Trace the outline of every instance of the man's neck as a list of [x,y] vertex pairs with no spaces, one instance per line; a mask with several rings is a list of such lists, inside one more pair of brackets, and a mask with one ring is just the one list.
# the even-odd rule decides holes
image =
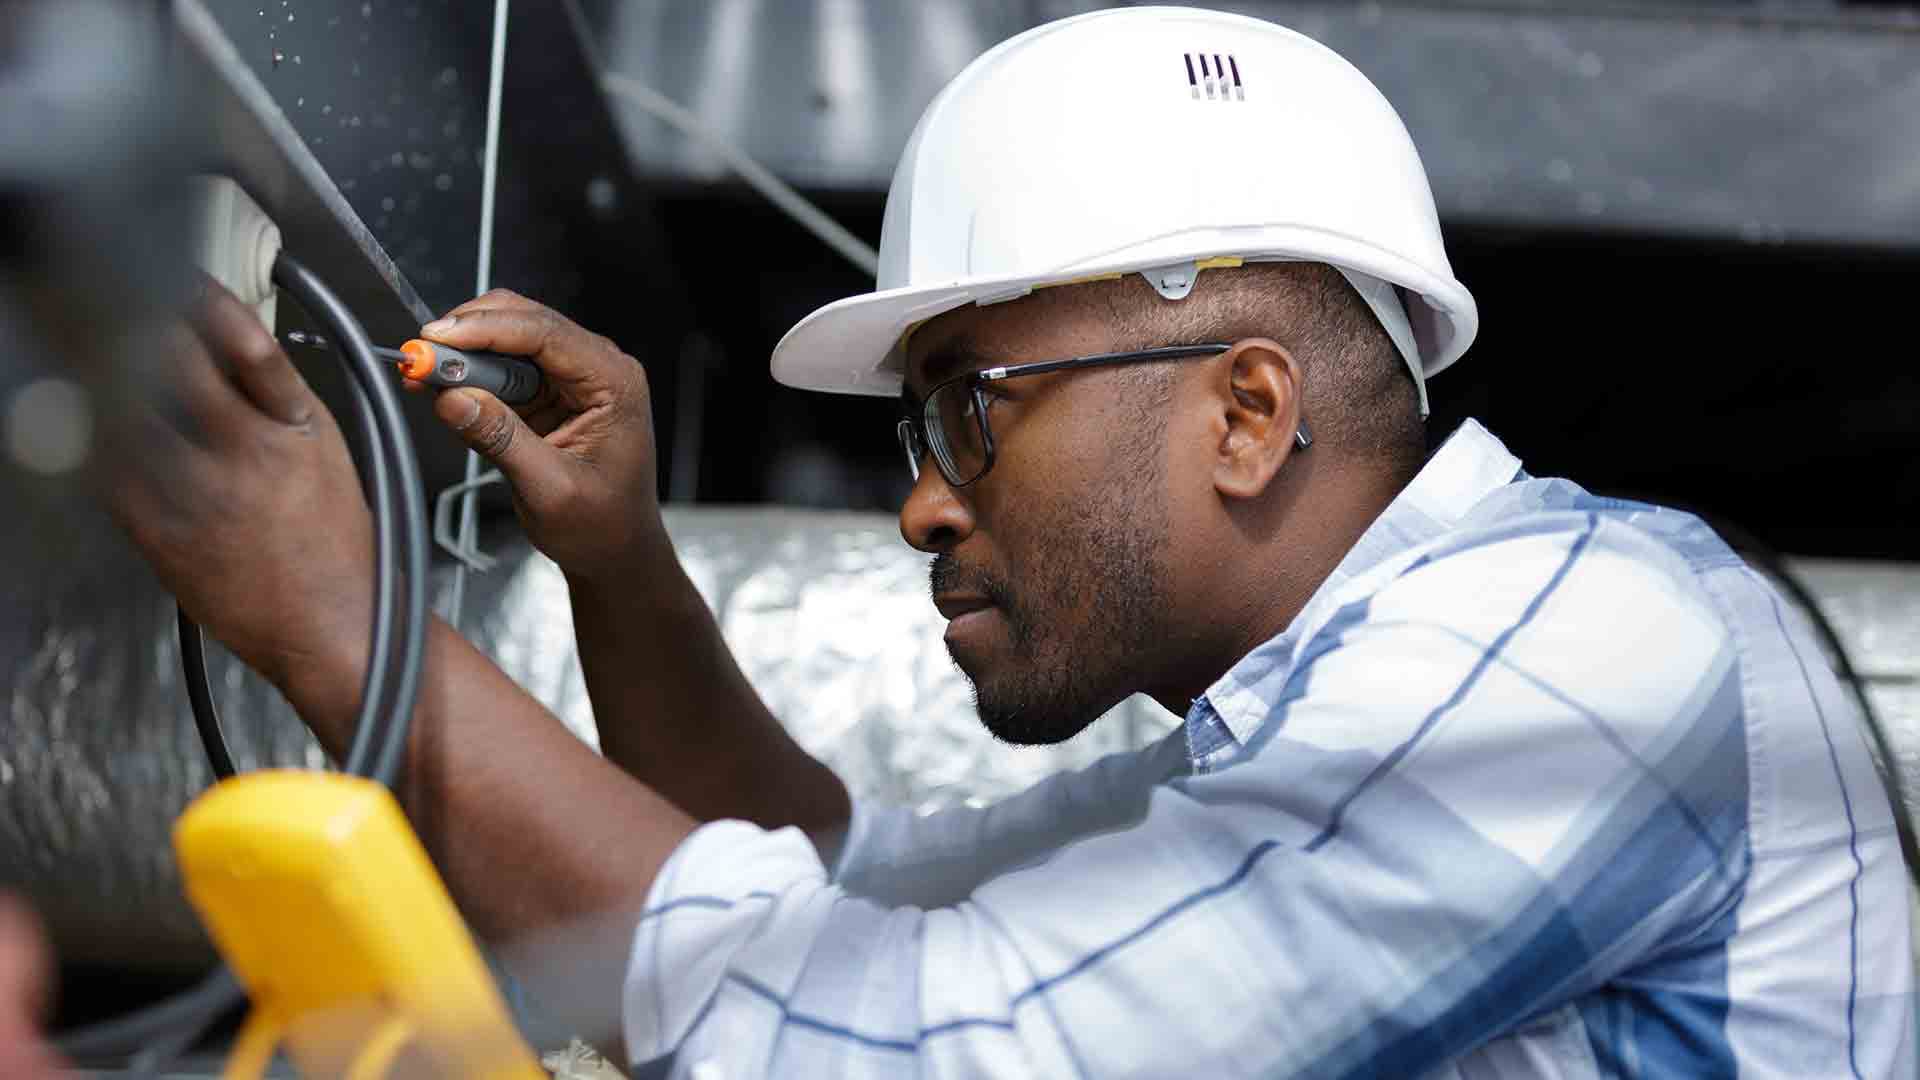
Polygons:
[[1235,578],[1207,602],[1212,617],[1204,616],[1212,632],[1195,643],[1194,660],[1167,690],[1150,692],[1156,701],[1175,714],[1184,714],[1190,703],[1249,653],[1285,631],[1367,531],[1405,487],[1405,482],[1358,477],[1342,482],[1333,478],[1300,493],[1295,509],[1315,508],[1315,513],[1288,512],[1270,534],[1229,561],[1240,569]]

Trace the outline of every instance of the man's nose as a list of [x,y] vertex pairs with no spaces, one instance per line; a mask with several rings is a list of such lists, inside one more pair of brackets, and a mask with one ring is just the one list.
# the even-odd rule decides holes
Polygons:
[[970,536],[975,526],[972,508],[947,481],[929,459],[920,472],[900,511],[900,527],[903,538],[912,546],[924,552],[936,554],[952,550]]

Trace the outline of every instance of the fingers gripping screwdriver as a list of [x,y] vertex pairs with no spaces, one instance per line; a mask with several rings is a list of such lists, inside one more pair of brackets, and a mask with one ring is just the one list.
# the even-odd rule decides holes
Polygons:
[[461,350],[421,339],[406,341],[399,349],[377,348],[376,352],[393,361],[405,378],[441,388],[473,387],[485,390],[509,405],[525,404],[537,397],[542,385],[542,375],[538,367],[523,358],[476,350]]

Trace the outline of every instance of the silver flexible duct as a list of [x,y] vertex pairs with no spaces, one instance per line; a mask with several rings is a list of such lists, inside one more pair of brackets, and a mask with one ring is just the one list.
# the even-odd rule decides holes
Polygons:
[[[7,680],[7,710],[0,731],[0,888],[23,890],[48,920],[63,960],[135,970],[180,971],[200,968],[213,955],[183,898],[171,856],[171,821],[211,780],[181,685],[172,603],[124,544],[106,534],[87,561],[18,583],[11,627],[0,635],[0,666]],[[1050,773],[1153,738],[1175,721],[1149,702],[1130,702],[1063,748],[1025,751],[996,744],[977,725],[968,686],[945,655],[942,621],[927,599],[927,558],[903,545],[893,518],[867,514],[682,508],[667,513],[683,563],[714,609],[747,674],[805,747],[831,764],[855,791],[924,809],[1008,795]],[[588,743],[596,741],[575,647],[564,581],[553,564],[521,547],[510,547],[497,570],[470,580],[466,624],[476,643]],[[219,648],[209,648],[212,687],[239,767],[323,767],[326,758],[277,693]]]
[[[181,808],[211,780],[184,698],[173,628],[173,605],[125,546],[102,523],[58,570],[6,586],[14,615],[0,627],[0,670],[6,674],[6,711],[0,725],[0,887],[23,890],[51,923],[63,960],[134,970],[177,971],[200,968],[212,955],[181,893],[171,858],[170,827]],[[667,516],[684,564],[714,609],[749,678],[808,750],[828,761],[857,792],[923,809],[1008,795],[1048,774],[1152,739],[1176,721],[1155,706],[1136,698],[1062,748],[1026,751],[996,744],[979,729],[967,685],[945,656],[941,621],[927,597],[926,558],[902,544],[894,519],[882,515],[754,509],[677,508]],[[1795,564],[1846,641],[1893,738],[1911,792],[1920,793],[1920,571],[1901,565],[1803,561]],[[520,545],[470,585],[468,629],[483,650],[589,743],[594,741],[590,710],[574,646],[565,584],[553,565]],[[215,695],[240,767],[323,767],[326,759],[281,698],[223,651],[209,656]]]

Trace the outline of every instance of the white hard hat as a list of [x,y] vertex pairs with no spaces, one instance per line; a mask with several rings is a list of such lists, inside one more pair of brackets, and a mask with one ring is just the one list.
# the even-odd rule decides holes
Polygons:
[[1365,76],[1331,50],[1296,32],[1254,18],[1179,7],[1138,7],[1098,11],[1049,23],[1017,35],[974,60],[928,105],[906,147],[891,185],[884,217],[877,291],[829,303],[795,325],[773,350],[774,378],[802,389],[893,396],[901,392],[905,335],[922,323],[957,306],[1010,300],[1041,287],[1142,272],[1164,297],[1184,298],[1200,270],[1255,261],[1316,261],[1333,265],[1351,281],[1408,360],[1426,413],[1425,378],[1447,367],[1464,352],[1478,328],[1476,303],[1450,271],[1425,170],[1398,114]]

